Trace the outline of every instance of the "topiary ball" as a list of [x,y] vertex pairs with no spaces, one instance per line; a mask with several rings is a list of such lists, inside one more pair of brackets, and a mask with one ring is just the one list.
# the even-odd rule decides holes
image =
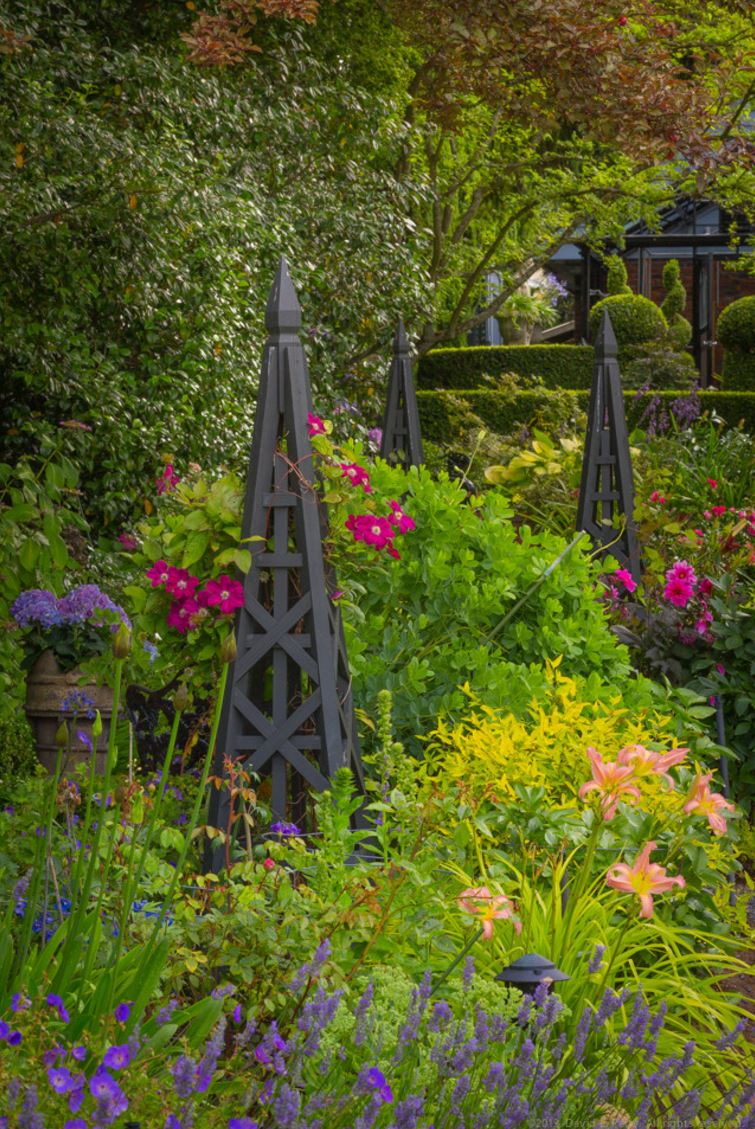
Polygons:
[[589,325],[590,338],[594,341],[599,327],[603,311],[606,310],[609,314],[620,350],[660,338],[667,328],[666,319],[657,305],[647,298],[632,294],[620,294],[610,296],[600,301],[590,310]]
[[743,353],[755,352],[755,296],[748,296],[736,300],[726,307],[719,316],[717,327],[717,337],[719,342],[725,349]]

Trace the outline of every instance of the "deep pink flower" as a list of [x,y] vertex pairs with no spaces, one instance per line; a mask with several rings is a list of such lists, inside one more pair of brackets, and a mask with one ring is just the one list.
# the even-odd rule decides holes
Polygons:
[[151,579],[153,588],[167,584],[169,579],[170,567],[164,560],[158,560],[146,573],[147,577]]
[[416,524],[412,518],[406,513],[397,501],[391,499],[390,504],[392,512],[388,519],[397,529],[399,534],[405,534],[416,529]]
[[716,517],[721,516],[727,512],[727,506],[716,506],[712,508],[712,512]]
[[624,586],[629,593],[634,592],[637,586],[635,581],[628,570],[624,569],[618,569],[613,575],[615,579],[619,580]]
[[172,464],[167,464],[161,476],[156,479],[156,488],[158,494],[169,493],[174,490],[181,479],[175,471]]
[[695,629],[698,635],[705,636],[709,633],[708,628],[713,619],[712,614],[706,609],[695,624]]
[[368,472],[357,464],[352,464],[342,463],[339,464],[343,477],[346,477],[355,486],[362,486],[366,493],[372,493]]
[[368,514],[362,515],[352,515],[347,518],[346,526],[352,533],[355,540],[364,542],[379,550],[391,545],[396,532],[388,519]]
[[723,677],[726,673],[726,670],[723,664],[719,663],[716,663],[716,670],[719,675]]
[[175,628],[182,634],[184,634],[195,626],[194,618],[200,610],[200,606],[194,598],[190,597],[185,600],[176,601],[172,604],[167,616],[167,621],[168,625]]
[[685,560],[675,562],[671,568],[666,572],[666,580],[676,579],[681,580],[694,586],[697,580],[696,574],[693,566]]
[[685,581],[676,577],[672,577],[667,583],[664,589],[663,594],[664,598],[670,603],[677,607],[684,608],[693,596],[693,589],[692,585]]
[[166,585],[166,591],[171,595],[179,599],[183,599],[187,597],[193,596],[196,588],[199,583],[199,579],[190,575],[188,570],[170,566],[168,570],[168,579]]
[[621,15],[618,20],[619,25],[622,26],[626,26],[628,22],[628,17],[625,15]]
[[713,590],[713,582],[708,578],[704,578],[699,582],[698,591],[701,597],[707,597]]
[[308,413],[307,422],[308,431],[310,438],[322,434],[326,434],[326,429],[324,421],[320,417],[313,413]]
[[650,498],[650,502],[662,505],[666,503],[666,499],[660,492],[656,490],[651,493]]
[[235,610],[244,604],[244,592],[242,584],[226,575],[222,575],[221,577],[208,581],[203,592],[203,601],[207,606],[218,607],[221,613],[225,615],[233,614]]
[[124,533],[120,533],[117,538],[124,552],[130,552],[135,551],[138,547],[138,542],[132,535]]
[[718,485],[717,480],[710,478],[705,479],[712,490],[716,490]]

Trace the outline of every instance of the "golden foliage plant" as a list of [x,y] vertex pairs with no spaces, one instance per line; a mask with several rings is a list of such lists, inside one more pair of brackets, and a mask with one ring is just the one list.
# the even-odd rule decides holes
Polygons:
[[[502,801],[515,799],[515,787],[544,787],[549,806],[571,806],[576,800],[579,787],[589,775],[586,748],[593,745],[612,761],[621,747],[636,744],[667,749],[677,743],[672,731],[672,717],[653,710],[625,709],[620,695],[606,701],[590,701],[582,697],[578,683],[559,672],[560,657],[546,663],[551,692],[547,700],[533,700],[524,719],[489,707],[475,699],[468,685],[463,688],[474,704],[470,717],[455,725],[441,721],[430,736],[428,753],[441,779],[454,781],[474,808],[481,800]],[[643,807],[653,810],[652,795],[647,795]],[[661,783],[657,776],[650,787],[657,794]]]

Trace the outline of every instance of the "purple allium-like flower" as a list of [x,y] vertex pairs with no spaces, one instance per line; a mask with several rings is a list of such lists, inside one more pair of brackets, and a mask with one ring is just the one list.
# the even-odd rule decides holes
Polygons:
[[129,1065],[133,1057],[132,1050],[128,1044],[110,1046],[104,1055],[102,1065],[109,1069],[118,1070],[123,1069]]
[[126,1023],[130,1017],[133,1001],[124,1002],[117,1005],[114,1012],[115,1019],[120,1023]]
[[592,974],[598,972],[603,966],[603,957],[606,950],[606,946],[601,944],[596,944],[593,955],[588,964],[588,972]]

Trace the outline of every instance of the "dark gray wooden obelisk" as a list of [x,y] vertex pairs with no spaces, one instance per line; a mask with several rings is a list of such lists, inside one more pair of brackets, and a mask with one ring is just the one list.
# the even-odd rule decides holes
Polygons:
[[577,517],[577,529],[586,531],[603,554],[610,553],[639,581],[641,573],[640,556],[633,516],[634,490],[628,435],[617,355],[617,343],[608,312],[604,310],[595,345],[595,359]]
[[424,462],[419,417],[408,340],[405,333],[403,321],[399,320],[393,343],[393,356],[389,375],[386,407],[384,417],[380,454],[382,458],[400,465],[405,469],[412,465],[419,466]]
[[[237,656],[230,669],[220,726],[214,775],[222,778],[225,755],[258,774],[272,777],[271,806],[274,820],[290,819],[289,802],[306,783],[321,792],[336,769],[349,765],[360,790],[364,785],[340,611],[330,598],[337,585],[323,554],[323,538],[327,533],[327,516],[316,492],[308,420],[312,405],[307,363],[299,337],[301,311],[285,260],[281,259],[266,311],[267,337],[255,418],[241,537],[264,539],[249,541],[253,562],[244,582],[244,602],[236,621]],[[232,812],[228,788],[212,791],[210,823],[226,832]],[[221,867],[223,849],[210,851],[209,866]]]

